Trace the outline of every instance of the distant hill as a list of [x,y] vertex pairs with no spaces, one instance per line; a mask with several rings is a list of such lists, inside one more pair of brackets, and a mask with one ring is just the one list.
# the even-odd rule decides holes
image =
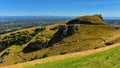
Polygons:
[[120,20],[120,17],[104,17],[104,19],[115,20]]
[[78,52],[84,51],[87,50],[97,49],[101,47],[109,46],[116,43],[120,42],[120,34],[119,36],[120,31],[120,27],[107,25],[104,21],[101,15],[95,15],[91,16],[86,16],[78,17],[68,21],[60,22],[62,23],[48,25],[46,26],[38,27],[23,29],[15,31],[0,35],[0,56],[1,54],[0,61],[0,66],[15,64],[22,62],[31,61],[36,59],[40,59],[51,56],[57,55],[61,55],[69,53]]
[[116,26],[120,26],[120,19],[116,20],[118,19],[114,20],[108,19],[105,19],[105,21],[107,24]]

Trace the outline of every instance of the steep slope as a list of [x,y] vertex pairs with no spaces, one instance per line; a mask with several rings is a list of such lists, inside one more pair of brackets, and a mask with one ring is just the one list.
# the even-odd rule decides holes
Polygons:
[[[10,47],[6,47],[5,50],[2,51],[0,55],[1,55],[0,59],[5,59],[5,61],[3,62],[1,62],[0,66],[2,66],[14,64],[22,62],[31,61],[36,59],[40,59],[45,58],[51,56],[57,55],[61,55],[69,53],[78,52],[93,49],[97,49],[101,47],[109,46],[113,44],[118,43],[120,42],[120,27],[111,26],[105,25],[105,23],[101,15],[95,15],[91,16],[85,16],[76,18],[70,21],[67,21],[63,23],[59,24],[50,25],[45,27],[36,28],[33,30],[32,31],[28,30],[26,31],[31,32],[36,34],[29,39],[29,40],[22,44],[21,43],[21,47],[17,46],[16,42],[13,42],[15,43],[8,46]],[[27,35],[31,33],[24,33],[24,31],[22,35]],[[10,34],[5,34],[4,37],[6,37],[6,35],[8,35],[12,34],[11,32]],[[17,40],[18,43],[22,41],[21,40]],[[7,54],[7,58],[3,58],[6,57],[6,53]],[[21,39],[22,38],[18,36],[18,38],[19,38]],[[16,31],[17,32],[12,32],[14,33],[18,32]],[[8,39],[10,39],[9,37]],[[14,39],[13,37],[12,39]],[[24,38],[23,40],[25,40]],[[3,54],[4,56],[2,56]],[[75,21],[76,20],[78,21]],[[5,39],[6,41],[6,38]],[[9,63],[10,62],[12,63]]]

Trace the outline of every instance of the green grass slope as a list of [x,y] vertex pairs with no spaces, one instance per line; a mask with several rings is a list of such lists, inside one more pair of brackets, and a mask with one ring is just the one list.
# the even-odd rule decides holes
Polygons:
[[25,68],[119,68],[120,66],[120,47],[115,47],[117,48],[109,49],[109,50],[98,53],[92,54],[87,56],[81,57],[78,56],[77,58],[71,58],[63,60],[51,62],[49,62],[41,64],[37,64],[33,66],[25,66]]

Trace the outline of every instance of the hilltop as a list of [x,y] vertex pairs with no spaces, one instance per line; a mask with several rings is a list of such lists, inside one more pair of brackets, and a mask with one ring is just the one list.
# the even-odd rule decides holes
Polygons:
[[97,15],[89,16],[84,16],[78,17],[69,21],[67,24],[85,24],[98,25],[105,25],[106,23],[105,24],[103,17],[102,19],[102,15],[95,14]]
[[[0,35],[0,52],[1,50],[0,56],[1,54],[0,61],[1,62],[0,66],[15,64],[28,61],[32,61],[32,60],[45,58],[50,56],[67,54],[70,53],[79,52],[87,50],[92,50],[107,46],[113,45],[114,44],[120,42],[120,37],[119,33],[120,31],[120,27],[112,26],[107,25],[104,21],[101,15],[95,15],[91,16],[84,16],[75,18],[69,21],[67,21],[57,24],[49,25],[44,27],[40,27],[24,29],[8,33]],[[10,62],[12,63],[9,63]]]

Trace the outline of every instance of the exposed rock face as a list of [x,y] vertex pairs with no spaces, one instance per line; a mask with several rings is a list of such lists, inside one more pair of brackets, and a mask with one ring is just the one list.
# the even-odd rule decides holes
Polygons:
[[94,15],[92,16],[82,16],[69,21],[67,24],[88,24],[101,25],[105,25],[105,23],[101,15]]
[[68,25],[67,35],[71,35],[75,33],[76,31],[76,29],[77,31],[79,26],[77,25]]
[[62,37],[62,35],[65,36],[71,35],[75,33],[75,32],[78,28],[80,26],[73,24],[75,25],[65,25],[61,26],[61,29],[60,27],[59,31],[61,35]]
[[62,30],[63,28],[63,33],[62,33],[65,37],[67,34],[68,28],[64,26],[63,26]]

